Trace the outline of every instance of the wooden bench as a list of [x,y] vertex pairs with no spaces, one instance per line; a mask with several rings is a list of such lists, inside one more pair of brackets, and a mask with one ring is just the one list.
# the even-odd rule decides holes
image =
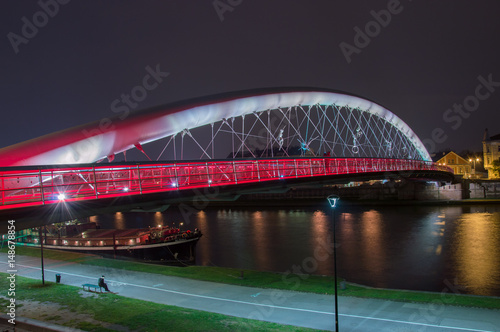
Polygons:
[[[100,286],[92,284],[83,284],[82,286],[84,291],[95,292],[103,293],[102,292],[102,288]],[[86,288],[87,286],[87,290]]]

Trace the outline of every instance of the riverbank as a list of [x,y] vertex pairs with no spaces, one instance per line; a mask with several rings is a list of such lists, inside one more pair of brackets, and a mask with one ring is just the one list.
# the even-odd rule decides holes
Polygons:
[[[326,198],[329,195],[309,197],[300,197],[302,198],[292,197],[286,198],[278,194],[277,198],[273,198],[272,195],[264,199],[258,199],[254,198],[250,199],[241,198],[230,202],[226,201],[205,199],[203,202],[203,207],[218,208],[225,208],[229,205],[233,208],[273,207],[322,207],[329,208]],[[341,197],[340,205],[345,206],[460,206],[483,205],[500,205],[500,198],[475,198],[452,200],[445,199],[439,200],[409,200],[387,199],[363,199],[347,198]],[[184,202],[183,205],[193,206],[194,210],[200,206],[200,202],[197,200],[192,202]]]
[[[334,294],[333,277],[327,276],[296,274],[288,274],[203,266],[195,266],[179,267],[150,264],[139,262],[107,259],[92,255],[73,253],[55,250],[43,250],[45,258],[82,264],[158,274],[241,286],[287,290],[320,294]],[[460,290],[451,283],[439,293],[415,291],[397,290],[373,288],[354,284],[344,281],[339,281],[338,294],[342,296],[391,300],[396,301],[420,303],[445,303],[449,305],[494,309],[500,309],[500,298],[496,297],[477,296],[460,294]],[[34,248],[16,247],[16,254],[35,257],[41,256],[39,250]],[[6,252],[5,248],[0,252]]]
[[[38,321],[31,321],[32,326],[44,326],[43,322],[89,331],[163,331],[167,326],[170,331],[233,331],[237,330],[246,331],[294,331],[301,332],[314,331],[311,329],[236,317],[175,306],[162,304],[130,298],[113,294],[100,294],[84,292],[78,287],[50,282],[43,285],[37,280],[16,276],[16,313],[18,317],[34,319]],[[7,274],[0,273],[0,306],[5,307],[10,303],[7,296],[8,283]],[[27,330],[32,330],[28,324]]]
[[[304,328],[333,331],[334,325],[334,296],[330,295],[256,287],[246,287],[157,274],[55,260],[46,258],[45,263],[45,280],[56,280],[57,275],[61,275],[61,283],[54,285],[54,292],[46,295],[40,294],[37,309],[44,310],[41,319],[61,323],[73,324],[83,316],[83,322],[100,326],[86,326],[84,330],[107,331],[167,330],[212,331],[294,330],[289,325]],[[448,304],[455,302],[456,295],[450,292],[441,295],[440,299],[427,304],[354,297],[338,295],[338,301],[340,329],[364,332],[387,330],[402,331],[425,330],[429,332],[442,332],[443,328],[456,331],[463,330],[482,332],[497,331],[500,324],[499,310],[466,307]],[[41,287],[40,257],[16,255],[17,277],[24,277],[33,280],[35,287]],[[105,274],[108,285],[121,298],[114,298],[115,294],[96,294],[81,290],[83,284],[96,282],[98,276]],[[247,319],[282,324],[283,328],[259,328],[259,324],[246,325]],[[86,309],[93,305],[84,298],[93,298],[106,302],[94,313]],[[229,316],[228,320],[222,320],[220,326],[209,329],[204,321],[218,320],[220,315]],[[75,291],[67,300],[64,293],[57,292],[61,285],[75,287]],[[143,301],[137,304],[145,307],[122,309],[122,305],[133,299]],[[201,310],[204,318],[197,326],[196,317]],[[238,323],[233,323],[230,316],[246,319]],[[115,319],[110,325],[103,326],[110,315]],[[7,262],[7,254],[0,253],[1,261]],[[0,270],[6,272],[7,264],[2,263]],[[142,329],[144,323],[154,328]],[[170,310],[171,306],[182,309],[178,311]],[[28,310],[28,315],[37,315],[32,310]],[[23,306],[15,310],[21,315]],[[26,294],[31,297],[32,292],[27,289]],[[46,312],[46,307],[57,308]],[[189,314],[177,316],[176,312]],[[127,327],[129,323],[138,325]],[[55,302],[61,297],[60,304]],[[198,311],[182,310],[191,309]]]
[[496,198],[488,198],[484,199],[473,199],[451,200],[387,200],[343,200],[344,205],[366,205],[370,206],[377,205],[385,205],[392,206],[390,205],[401,206],[456,206],[479,205],[500,205],[500,199]]

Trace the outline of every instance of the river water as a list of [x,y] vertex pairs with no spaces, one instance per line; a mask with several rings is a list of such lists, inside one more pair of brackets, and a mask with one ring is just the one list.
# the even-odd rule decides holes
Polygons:
[[[446,289],[466,294],[500,296],[500,205],[442,206],[341,206],[335,209],[338,268],[338,275],[351,282],[375,287],[432,291],[442,291]],[[305,208],[210,208],[202,210],[172,208],[162,213],[121,213],[91,217],[104,228],[128,228],[180,224],[182,229],[200,228],[204,235],[197,245],[197,265],[216,266],[267,271],[333,275],[334,269],[332,250],[333,226],[331,210],[319,203],[317,207]]]

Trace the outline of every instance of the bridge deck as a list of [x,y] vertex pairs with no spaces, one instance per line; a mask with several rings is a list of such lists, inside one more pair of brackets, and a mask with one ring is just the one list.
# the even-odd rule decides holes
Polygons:
[[0,210],[58,203],[62,201],[72,201],[91,200],[131,195],[139,195],[179,190],[260,182],[273,180],[377,172],[385,172],[422,170],[451,172],[449,168],[431,162],[401,159],[361,158],[328,158],[297,158],[208,161],[135,164],[71,165],[67,166],[4,168],[0,169]]

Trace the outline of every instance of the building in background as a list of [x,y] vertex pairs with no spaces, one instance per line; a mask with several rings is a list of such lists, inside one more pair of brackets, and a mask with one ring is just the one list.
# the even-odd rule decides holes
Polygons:
[[488,172],[488,178],[490,179],[499,177],[493,172],[492,165],[493,161],[500,160],[500,134],[495,135],[490,137],[487,128],[484,133],[483,142],[483,155],[484,167]]
[[461,176],[464,178],[471,178],[471,162],[468,160],[460,156],[456,152],[451,151],[444,155],[440,158],[435,161],[439,165],[444,165],[452,168],[455,175]]

